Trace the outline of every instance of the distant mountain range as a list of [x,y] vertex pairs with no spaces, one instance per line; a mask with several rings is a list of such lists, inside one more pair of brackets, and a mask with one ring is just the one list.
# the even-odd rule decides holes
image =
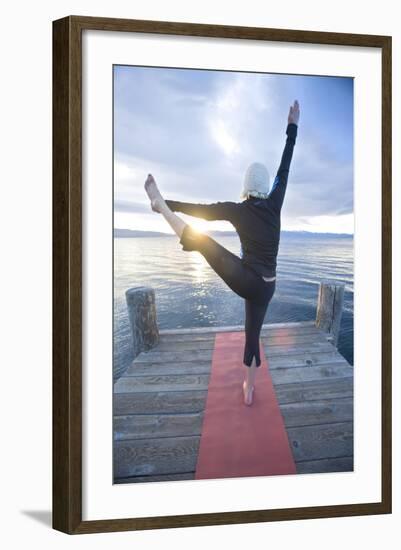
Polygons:
[[133,230],[128,229],[114,228],[114,238],[123,238],[146,237],[162,237],[171,236],[171,234],[160,232],[147,231]]
[[[148,231],[133,230],[120,228],[114,228],[114,238],[135,238],[142,237],[140,238],[149,237],[172,237],[171,233]],[[306,237],[310,238],[317,237],[336,238],[340,237],[347,238],[352,238],[353,234],[339,233],[320,233],[305,231],[286,231],[282,230],[282,235],[288,237]],[[217,237],[231,236],[235,236],[238,234],[234,231],[208,231],[207,234]]]

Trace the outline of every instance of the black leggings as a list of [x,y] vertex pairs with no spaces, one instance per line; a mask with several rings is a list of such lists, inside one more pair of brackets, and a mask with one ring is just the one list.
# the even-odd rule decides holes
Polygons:
[[276,281],[266,281],[240,258],[222,246],[209,236],[195,231],[187,224],[184,228],[180,241],[183,250],[188,251],[197,250],[202,254],[213,269],[235,293],[245,299],[245,345],[243,359],[244,365],[250,367],[255,356],[255,365],[259,367],[261,363],[259,344],[260,332],[269,303],[275,291]]

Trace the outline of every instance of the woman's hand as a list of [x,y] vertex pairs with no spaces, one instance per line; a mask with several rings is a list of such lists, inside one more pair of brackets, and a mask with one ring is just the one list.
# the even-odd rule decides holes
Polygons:
[[300,115],[299,104],[297,100],[294,100],[294,105],[290,107],[290,109],[288,117],[288,124],[293,123],[297,125],[298,125],[299,117]]

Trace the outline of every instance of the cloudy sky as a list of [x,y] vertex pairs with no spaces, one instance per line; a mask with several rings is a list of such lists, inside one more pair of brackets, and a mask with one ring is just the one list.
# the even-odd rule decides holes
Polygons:
[[[310,76],[125,66],[115,66],[114,71],[114,224],[116,228],[123,228],[172,232],[162,216],[151,211],[143,185],[148,173],[153,174],[165,198],[189,202],[206,203],[229,200],[239,202],[244,174],[248,165],[253,161],[263,162],[268,168],[272,183],[279,164],[286,137],[285,133],[289,108],[296,98],[300,103],[301,114],[282,217],[282,229],[353,233],[353,82],[352,78]],[[182,216],[198,229],[233,230],[230,222],[210,222]]]

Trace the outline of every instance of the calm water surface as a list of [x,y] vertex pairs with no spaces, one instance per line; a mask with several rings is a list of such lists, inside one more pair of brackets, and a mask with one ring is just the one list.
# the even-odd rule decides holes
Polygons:
[[[114,348],[120,355],[129,354],[126,343],[129,338],[129,327],[124,292],[131,287],[146,285],[155,289],[158,323],[160,329],[233,325],[244,324],[244,300],[238,296],[218,277],[199,252],[184,252],[176,237],[130,238],[114,238]],[[345,301],[339,339],[339,352],[353,365],[353,237],[297,236],[282,234],[278,259],[276,290],[265,317],[265,323],[302,321],[315,319],[319,281],[330,278],[345,283]],[[224,236],[215,239],[227,248],[239,256],[239,239],[235,236]]]

